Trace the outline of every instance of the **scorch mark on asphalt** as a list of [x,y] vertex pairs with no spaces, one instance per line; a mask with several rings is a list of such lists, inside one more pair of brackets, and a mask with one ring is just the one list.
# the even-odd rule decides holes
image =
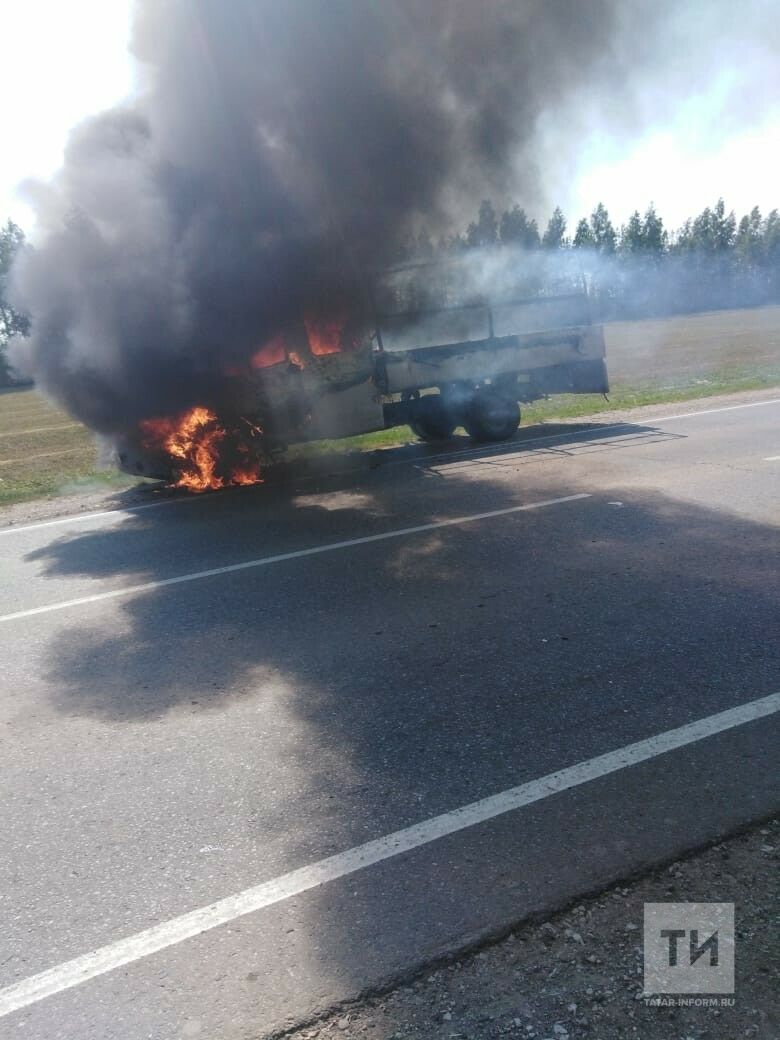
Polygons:
[[99,593],[15,612],[0,617],[0,622],[7,622],[111,599],[128,596],[157,589],[261,567],[292,560],[377,542],[414,535],[453,526],[461,526],[478,521],[500,517],[590,498],[588,493],[578,493],[572,495],[463,516],[327,544],[209,569]]
[[420,847],[434,841],[666,753],[767,716],[780,710],[779,692],[625,746],[424,821],[298,869],[99,948],[0,990],[0,1018],[6,1015],[239,918]]

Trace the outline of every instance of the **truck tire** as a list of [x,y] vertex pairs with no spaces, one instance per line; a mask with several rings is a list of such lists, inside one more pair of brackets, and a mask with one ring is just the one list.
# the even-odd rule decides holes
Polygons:
[[409,424],[414,433],[423,441],[430,442],[450,439],[456,427],[455,419],[439,395],[427,395],[418,399]]
[[520,421],[520,408],[517,401],[499,392],[487,389],[479,392],[475,395],[471,408],[464,424],[467,432],[472,439],[479,442],[494,442],[510,438],[518,428]]

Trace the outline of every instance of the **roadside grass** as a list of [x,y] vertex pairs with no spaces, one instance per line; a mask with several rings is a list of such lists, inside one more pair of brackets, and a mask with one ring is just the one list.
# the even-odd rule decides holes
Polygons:
[[0,507],[34,499],[103,488],[122,488],[138,484],[138,479],[120,473],[113,467],[99,465],[95,437],[89,430],[55,407],[33,389],[0,390]]
[[[659,403],[671,403],[780,385],[780,362],[774,365],[760,366],[729,367],[696,379],[693,383],[674,385],[648,382],[643,385],[627,386],[613,386],[607,399],[600,395],[561,395],[521,406],[522,418],[521,425],[525,426],[565,419],[584,417],[609,410],[619,410]],[[344,451],[367,451],[398,446],[418,440],[408,425],[338,440],[325,440],[294,446],[289,453],[300,457]]]
[[[744,311],[728,311],[644,321],[615,323],[605,326],[608,365],[612,387],[608,403],[599,395],[563,395],[523,407],[523,425],[584,417],[610,409],[625,409],[650,404],[679,402],[734,392],[780,386],[780,306]],[[32,389],[0,390],[0,507],[29,500],[100,489],[122,489],[140,484],[139,478],[121,473],[112,466],[99,464],[95,436]],[[293,446],[287,454],[293,459],[333,453],[373,451],[416,441],[416,437],[408,426],[337,440],[328,440]]]
[[549,420],[578,418],[609,410],[623,410],[647,405],[688,401],[730,393],[780,386],[780,361],[775,365],[758,366],[728,367],[718,371],[711,371],[689,383],[673,385],[665,381],[663,385],[650,382],[638,385],[613,385],[607,399],[599,395],[563,395],[524,406],[522,424],[527,425]]

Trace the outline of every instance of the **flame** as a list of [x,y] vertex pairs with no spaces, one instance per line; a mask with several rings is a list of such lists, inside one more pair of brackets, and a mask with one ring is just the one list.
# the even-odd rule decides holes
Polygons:
[[344,348],[343,335],[346,324],[346,315],[342,314],[333,315],[326,318],[309,314],[304,315],[304,322],[309,343],[312,354],[320,356],[341,352]]
[[244,468],[238,467],[234,468],[231,474],[230,484],[238,486],[249,485],[256,484],[261,481],[256,468],[250,465]]
[[[243,485],[261,482],[259,465],[251,460],[243,459],[232,467],[225,467],[221,455],[228,432],[215,413],[204,407],[194,407],[180,417],[145,420],[141,424],[145,447],[164,450],[175,461],[179,476],[172,486],[184,488],[197,492],[220,489],[230,485]],[[240,443],[237,450],[245,455],[250,454],[247,446]],[[252,433],[261,432],[259,427],[252,426]]]
[[[314,356],[323,356],[357,348],[357,342],[346,333],[348,317],[345,310],[338,309],[326,316],[309,312],[303,318],[309,349]],[[296,367],[305,367],[299,351],[289,349],[288,341],[284,332],[279,332],[267,340],[250,358],[250,368],[257,370],[281,363],[287,360]]]
[[279,333],[267,341],[260,348],[250,359],[250,364],[253,369],[260,369],[271,366],[284,361],[287,356],[286,341],[284,335]]

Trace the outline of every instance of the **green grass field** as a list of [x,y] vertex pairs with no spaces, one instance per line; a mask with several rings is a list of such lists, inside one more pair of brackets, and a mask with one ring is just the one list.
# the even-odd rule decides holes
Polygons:
[[[725,311],[648,321],[605,325],[607,356],[611,385],[610,406],[616,408],[694,399],[718,394],[780,385],[780,306],[752,310]],[[31,389],[0,390],[0,506],[37,498],[107,487],[125,488],[139,481],[100,464],[94,436]],[[584,416],[606,409],[601,396],[572,396],[556,397],[524,408],[523,424]],[[368,450],[402,444],[415,439],[408,426],[333,442],[321,442],[293,448],[296,455],[338,450]]]
[[36,498],[106,486],[129,486],[138,482],[110,468],[100,468],[95,438],[90,431],[53,406],[33,389],[5,389],[0,392],[0,506]]

